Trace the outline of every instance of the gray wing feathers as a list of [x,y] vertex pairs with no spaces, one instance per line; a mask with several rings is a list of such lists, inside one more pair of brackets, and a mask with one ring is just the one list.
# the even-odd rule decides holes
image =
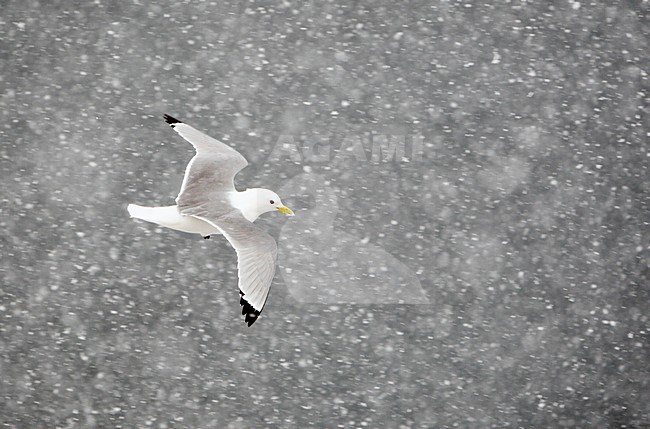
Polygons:
[[189,125],[179,121],[175,123],[170,124],[173,129],[186,140],[193,145],[199,154],[207,154],[209,153],[222,156],[226,159],[230,159],[243,164],[242,168],[247,165],[247,161],[239,152],[227,145],[197,130]]
[[242,252],[238,251],[238,261],[239,285],[243,298],[256,310],[261,312],[267,299],[271,283],[273,279],[275,271],[275,264],[276,252],[260,254],[256,252]]
[[181,189],[176,199],[178,205],[180,210],[200,205],[210,201],[221,199],[218,194],[224,195],[228,191],[234,191],[234,174],[231,168],[227,164],[226,160],[224,165],[218,158],[211,155],[204,156],[197,154],[191,160],[186,169]]
[[229,191],[234,190],[234,176],[242,169],[248,165],[246,160],[239,152],[225,144],[166,114],[165,119],[175,131],[195,148],[196,154],[188,164],[186,168],[184,177],[179,194],[176,201],[181,206],[192,206],[198,199],[206,200],[210,191]]
[[271,236],[244,218],[240,213],[233,211],[218,218],[194,215],[212,224],[221,231],[235,249],[238,256],[238,266],[239,288],[243,299],[258,312],[262,310],[266,301],[275,272],[275,265],[277,254],[277,244]]

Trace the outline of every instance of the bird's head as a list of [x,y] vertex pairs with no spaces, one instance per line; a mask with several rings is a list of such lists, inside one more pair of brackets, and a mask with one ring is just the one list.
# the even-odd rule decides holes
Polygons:
[[260,212],[259,214],[274,211],[278,211],[290,216],[295,216],[292,210],[284,205],[278,195],[274,192],[270,190],[261,188],[255,188],[247,191],[254,191],[255,197],[256,205]]

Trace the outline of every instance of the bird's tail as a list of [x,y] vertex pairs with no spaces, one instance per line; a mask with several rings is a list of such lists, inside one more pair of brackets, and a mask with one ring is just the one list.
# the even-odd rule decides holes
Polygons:
[[201,234],[204,238],[219,232],[216,227],[202,220],[189,216],[185,216],[180,213],[177,206],[155,207],[146,207],[133,204],[128,204],[127,209],[131,217],[154,223],[164,227],[192,234],[196,233]]
[[146,207],[133,204],[128,204],[127,209],[131,217],[158,224],[164,226],[168,226],[169,224],[173,224],[177,222],[180,216],[175,206],[165,207]]

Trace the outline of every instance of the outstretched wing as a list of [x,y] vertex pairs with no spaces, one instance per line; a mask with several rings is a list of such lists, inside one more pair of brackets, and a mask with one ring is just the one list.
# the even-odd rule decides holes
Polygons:
[[234,149],[221,142],[170,116],[165,113],[164,119],[172,128],[195,148],[196,154],[187,165],[181,188],[176,201],[181,210],[186,207],[199,205],[210,199],[210,193],[235,190],[234,185],[234,176],[248,164],[245,158]]
[[275,265],[277,254],[277,246],[275,240],[268,234],[244,218],[242,214],[237,211],[233,211],[216,219],[195,214],[199,218],[210,223],[220,230],[236,251],[238,258],[238,270],[240,297],[240,302],[246,323],[250,326],[257,320],[267,300],[269,291],[275,272]]

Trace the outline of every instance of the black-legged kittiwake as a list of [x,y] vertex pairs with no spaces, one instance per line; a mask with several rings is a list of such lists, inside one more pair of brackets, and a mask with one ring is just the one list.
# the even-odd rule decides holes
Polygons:
[[213,234],[223,234],[236,251],[238,258],[238,271],[240,295],[240,302],[246,323],[250,326],[256,321],[265,304],[274,275],[277,252],[276,242],[271,236],[252,223],[265,212],[278,211],[293,217],[293,212],[283,204],[276,193],[267,189],[254,188],[239,192],[234,188],[234,176],[249,164],[244,157],[234,149],[219,141],[168,115],[164,115],[164,119],[177,133],[194,146],[196,154],[187,165],[179,194],[176,199],[177,205],[164,207],[145,207],[129,203],[127,209],[131,216],[169,228],[189,233],[197,233],[207,239]]

